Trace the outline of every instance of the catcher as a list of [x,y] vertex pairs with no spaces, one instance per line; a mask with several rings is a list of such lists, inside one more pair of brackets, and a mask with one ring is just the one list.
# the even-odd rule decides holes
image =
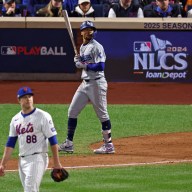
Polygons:
[[[19,171],[20,179],[24,189],[24,192],[38,192],[41,181],[46,170],[47,169],[49,160],[48,155],[48,140],[50,144],[53,157],[53,165],[54,167],[52,177],[54,180],[61,181],[68,177],[68,175],[62,166],[59,160],[57,138],[56,136],[57,134],[52,118],[50,114],[38,108],[34,107],[33,102],[33,98],[34,94],[29,87],[23,87],[18,90],[17,94],[17,98],[19,103],[21,107],[21,111],[16,114],[12,119],[10,124],[9,135],[4,151],[3,157],[0,164],[0,176],[4,176],[7,163],[11,156],[16,144],[17,139],[18,140],[19,146]],[[58,172],[58,175],[53,173]]]

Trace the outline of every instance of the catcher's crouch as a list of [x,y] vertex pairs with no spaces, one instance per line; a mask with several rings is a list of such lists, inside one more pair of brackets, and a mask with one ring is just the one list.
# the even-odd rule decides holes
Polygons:
[[73,139],[77,124],[77,118],[80,113],[89,101],[91,102],[98,117],[101,123],[102,128],[102,132],[104,144],[98,149],[94,150],[94,153],[101,154],[113,153],[115,152],[113,144],[111,138],[111,124],[108,113],[107,108],[107,100],[106,98],[108,85],[104,74],[105,63],[106,57],[103,46],[94,39],[96,32],[96,28],[93,22],[89,21],[84,21],[80,27],[81,34],[83,38],[83,43],[80,48],[80,55],[75,55],[74,60],[76,67],[82,69],[82,73],[81,77],[83,81],[78,88],[74,96],[73,97],[72,101],[68,110],[68,131],[66,140],[59,146],[59,151],[73,152]]

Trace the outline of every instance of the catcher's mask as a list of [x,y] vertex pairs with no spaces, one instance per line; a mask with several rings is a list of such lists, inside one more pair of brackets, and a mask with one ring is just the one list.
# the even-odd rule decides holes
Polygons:
[[81,24],[80,29],[81,32],[83,29],[89,28],[92,28],[94,30],[93,37],[94,38],[95,38],[97,31],[97,30],[93,22],[91,21],[85,21]]

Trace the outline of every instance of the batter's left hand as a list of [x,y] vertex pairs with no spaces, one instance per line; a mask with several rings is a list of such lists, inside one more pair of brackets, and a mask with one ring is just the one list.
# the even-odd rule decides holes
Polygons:
[[81,68],[86,69],[87,68],[87,64],[85,63],[79,62],[77,62],[75,63],[77,68]]

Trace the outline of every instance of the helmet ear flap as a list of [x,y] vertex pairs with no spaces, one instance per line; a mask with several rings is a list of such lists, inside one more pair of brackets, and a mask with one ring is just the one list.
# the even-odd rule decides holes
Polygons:
[[95,30],[93,34],[93,38],[95,38],[97,34],[97,30]]

